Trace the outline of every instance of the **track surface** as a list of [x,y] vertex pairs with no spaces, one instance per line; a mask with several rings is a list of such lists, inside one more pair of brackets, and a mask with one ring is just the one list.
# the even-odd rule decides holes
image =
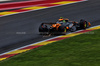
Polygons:
[[[99,8],[100,4],[100,0],[89,0],[88,2],[84,2],[75,4],[69,5],[66,6],[66,5],[58,7],[51,8],[37,11],[29,12],[21,14],[14,15],[3,17],[0,18],[0,40],[1,38],[0,43],[0,53],[2,53],[6,51],[8,51],[15,48],[32,43],[42,40],[49,38],[51,37],[43,37],[42,35],[39,35],[38,30],[39,25],[43,22],[53,22],[57,20],[60,16],[67,17],[71,20],[79,21],[82,17],[83,18],[91,22],[92,22],[93,27],[95,25],[99,25],[100,23],[100,6]],[[54,36],[50,36],[52,37]]]

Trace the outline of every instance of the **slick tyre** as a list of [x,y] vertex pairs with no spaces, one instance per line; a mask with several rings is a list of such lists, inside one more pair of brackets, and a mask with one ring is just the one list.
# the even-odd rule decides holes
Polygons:
[[48,32],[48,28],[46,27],[44,27],[40,26],[39,28],[39,32]]
[[67,32],[67,31],[66,27],[62,26],[61,25],[58,29],[59,32]]

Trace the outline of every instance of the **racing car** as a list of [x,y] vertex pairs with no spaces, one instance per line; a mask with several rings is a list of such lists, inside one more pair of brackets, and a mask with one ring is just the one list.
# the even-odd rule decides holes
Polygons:
[[80,29],[85,29],[91,26],[90,22],[88,22],[85,20],[81,19],[80,22],[70,21],[68,20],[70,19],[64,18],[60,18],[57,22],[53,23],[41,23],[40,27],[39,25],[39,30],[40,34],[66,34],[67,31],[69,31],[73,32]]

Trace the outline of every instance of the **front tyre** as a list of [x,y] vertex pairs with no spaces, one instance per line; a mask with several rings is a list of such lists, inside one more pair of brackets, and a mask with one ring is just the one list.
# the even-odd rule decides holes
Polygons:
[[82,29],[86,29],[87,27],[87,23],[85,22],[80,22],[80,28]]

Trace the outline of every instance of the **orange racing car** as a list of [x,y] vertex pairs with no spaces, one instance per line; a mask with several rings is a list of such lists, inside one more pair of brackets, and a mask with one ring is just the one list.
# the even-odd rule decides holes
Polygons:
[[51,34],[49,33],[54,34],[66,34],[67,31],[69,31],[73,32],[80,29],[85,29],[91,26],[90,22],[85,21],[87,20],[81,19],[80,22],[70,21],[68,20],[70,19],[64,18],[60,18],[57,22],[53,23],[43,23],[39,26],[39,30],[40,34]]

